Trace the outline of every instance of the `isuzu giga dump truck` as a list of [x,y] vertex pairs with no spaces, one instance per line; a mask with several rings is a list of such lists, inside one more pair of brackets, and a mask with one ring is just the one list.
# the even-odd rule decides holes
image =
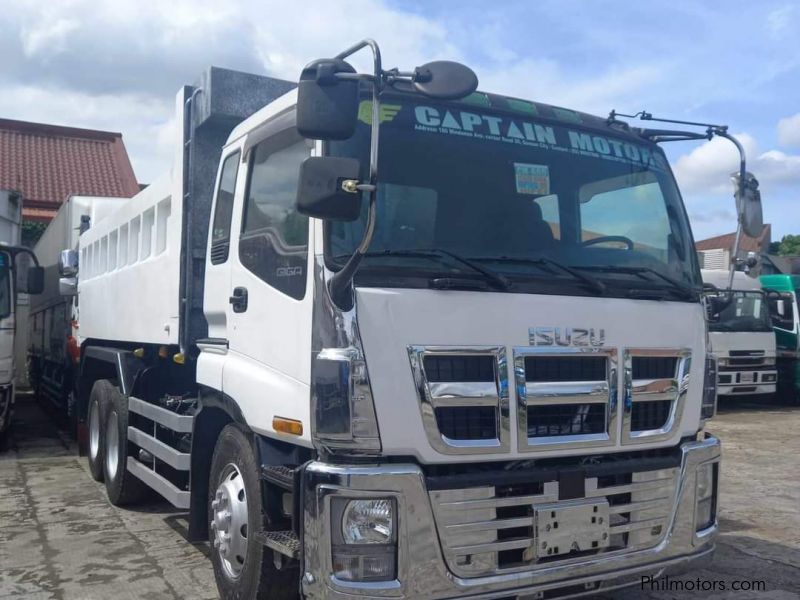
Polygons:
[[[407,72],[383,69],[377,45],[368,39],[339,55],[307,65],[296,84],[217,69],[177,93],[179,131],[172,171],[88,229],[61,259],[65,291],[78,280],[80,355],[76,388],[92,475],[104,481],[112,504],[131,504],[149,487],[189,514],[189,538],[209,541],[219,595],[226,598],[561,598],[613,588],[703,563],[712,556],[716,531],[720,442],[703,430],[715,409],[716,364],[708,352],[706,318],[719,303],[705,304],[689,221],[668,163],[657,142],[728,135],[719,125],[700,132],[637,129],[614,115],[604,118],[525,100],[478,92],[476,75],[463,65],[439,60]],[[759,208],[743,163],[738,192],[744,226]],[[373,52],[374,70],[360,74],[344,59],[363,48]]]
[[[771,396],[776,390],[778,375],[776,364],[776,341],[772,326],[767,300],[758,278],[749,277],[745,272],[737,271],[734,276],[731,302],[709,324],[709,340],[711,349],[718,362],[718,396],[752,395]],[[702,269],[703,283],[719,289],[728,285],[729,272],[721,269]]]

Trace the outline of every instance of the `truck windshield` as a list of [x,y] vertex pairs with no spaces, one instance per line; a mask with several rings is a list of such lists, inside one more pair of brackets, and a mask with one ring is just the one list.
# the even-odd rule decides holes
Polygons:
[[11,299],[12,295],[11,284],[10,259],[9,255],[5,253],[0,253],[0,318],[8,317],[11,313]]
[[[415,104],[405,99],[382,104],[377,225],[369,256],[363,261],[360,275],[379,274],[396,281],[405,277],[421,279],[433,271],[470,276],[469,270],[440,255],[419,256],[409,250],[440,250],[480,263],[514,282],[516,290],[566,294],[599,294],[633,296],[640,291],[653,298],[686,299],[686,289],[699,287],[699,274],[687,218],[667,162],[659,147],[610,129],[587,129],[576,123],[539,122],[529,115],[479,112],[470,106]],[[334,224],[327,227],[326,250],[329,261],[340,265],[352,253],[363,235],[367,205],[365,200],[360,221]],[[362,103],[357,134],[347,141],[328,143],[327,154],[359,158],[366,178],[369,153],[369,102]],[[574,270],[603,281],[604,286],[587,286]],[[555,264],[572,268],[571,273]]]
[[721,312],[717,321],[709,323],[709,331],[722,332],[771,332],[772,328],[766,299],[763,293],[759,291],[733,291],[733,301]]

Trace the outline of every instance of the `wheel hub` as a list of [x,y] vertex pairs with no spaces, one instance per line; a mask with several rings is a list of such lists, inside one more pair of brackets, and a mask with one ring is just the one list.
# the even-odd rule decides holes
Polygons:
[[236,465],[230,464],[223,470],[223,475],[212,502],[212,519],[210,525],[214,535],[213,544],[220,557],[220,561],[227,575],[232,579],[238,578],[244,566],[248,541],[248,517],[246,491],[242,475]]

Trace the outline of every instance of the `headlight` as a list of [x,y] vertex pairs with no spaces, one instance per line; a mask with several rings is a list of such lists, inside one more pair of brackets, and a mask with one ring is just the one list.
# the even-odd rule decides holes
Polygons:
[[705,368],[703,392],[701,410],[701,418],[706,419],[710,419],[716,414],[717,398],[717,361],[715,356],[711,355],[707,355],[705,363]]
[[716,475],[718,467],[718,463],[710,463],[699,466],[696,472],[696,498],[695,527],[696,531],[700,531],[713,525],[715,519],[716,505],[715,491],[716,489]]
[[394,502],[390,499],[383,499],[379,500],[354,500],[349,502],[344,511],[342,519],[342,531],[343,539],[346,544],[386,544],[394,541]]
[[397,578],[397,528],[396,501],[392,498],[370,499],[357,499],[333,498],[331,505],[331,551],[334,576],[340,580],[353,582],[390,581]]
[[765,357],[763,361],[763,364],[767,366],[774,366],[776,363],[776,357],[772,356],[774,357]]

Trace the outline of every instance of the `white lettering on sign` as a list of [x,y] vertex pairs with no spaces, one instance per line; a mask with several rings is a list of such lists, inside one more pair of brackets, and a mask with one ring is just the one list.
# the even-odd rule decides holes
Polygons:
[[662,155],[647,148],[633,143],[584,131],[559,128],[559,135],[563,138],[565,131],[566,139],[559,141],[556,130],[551,126],[538,123],[491,115],[485,115],[464,111],[441,109],[418,104],[415,108],[416,125],[414,129],[424,132],[454,135],[546,148],[552,148],[588,156],[622,162],[639,164],[662,170],[667,170],[666,161]]

